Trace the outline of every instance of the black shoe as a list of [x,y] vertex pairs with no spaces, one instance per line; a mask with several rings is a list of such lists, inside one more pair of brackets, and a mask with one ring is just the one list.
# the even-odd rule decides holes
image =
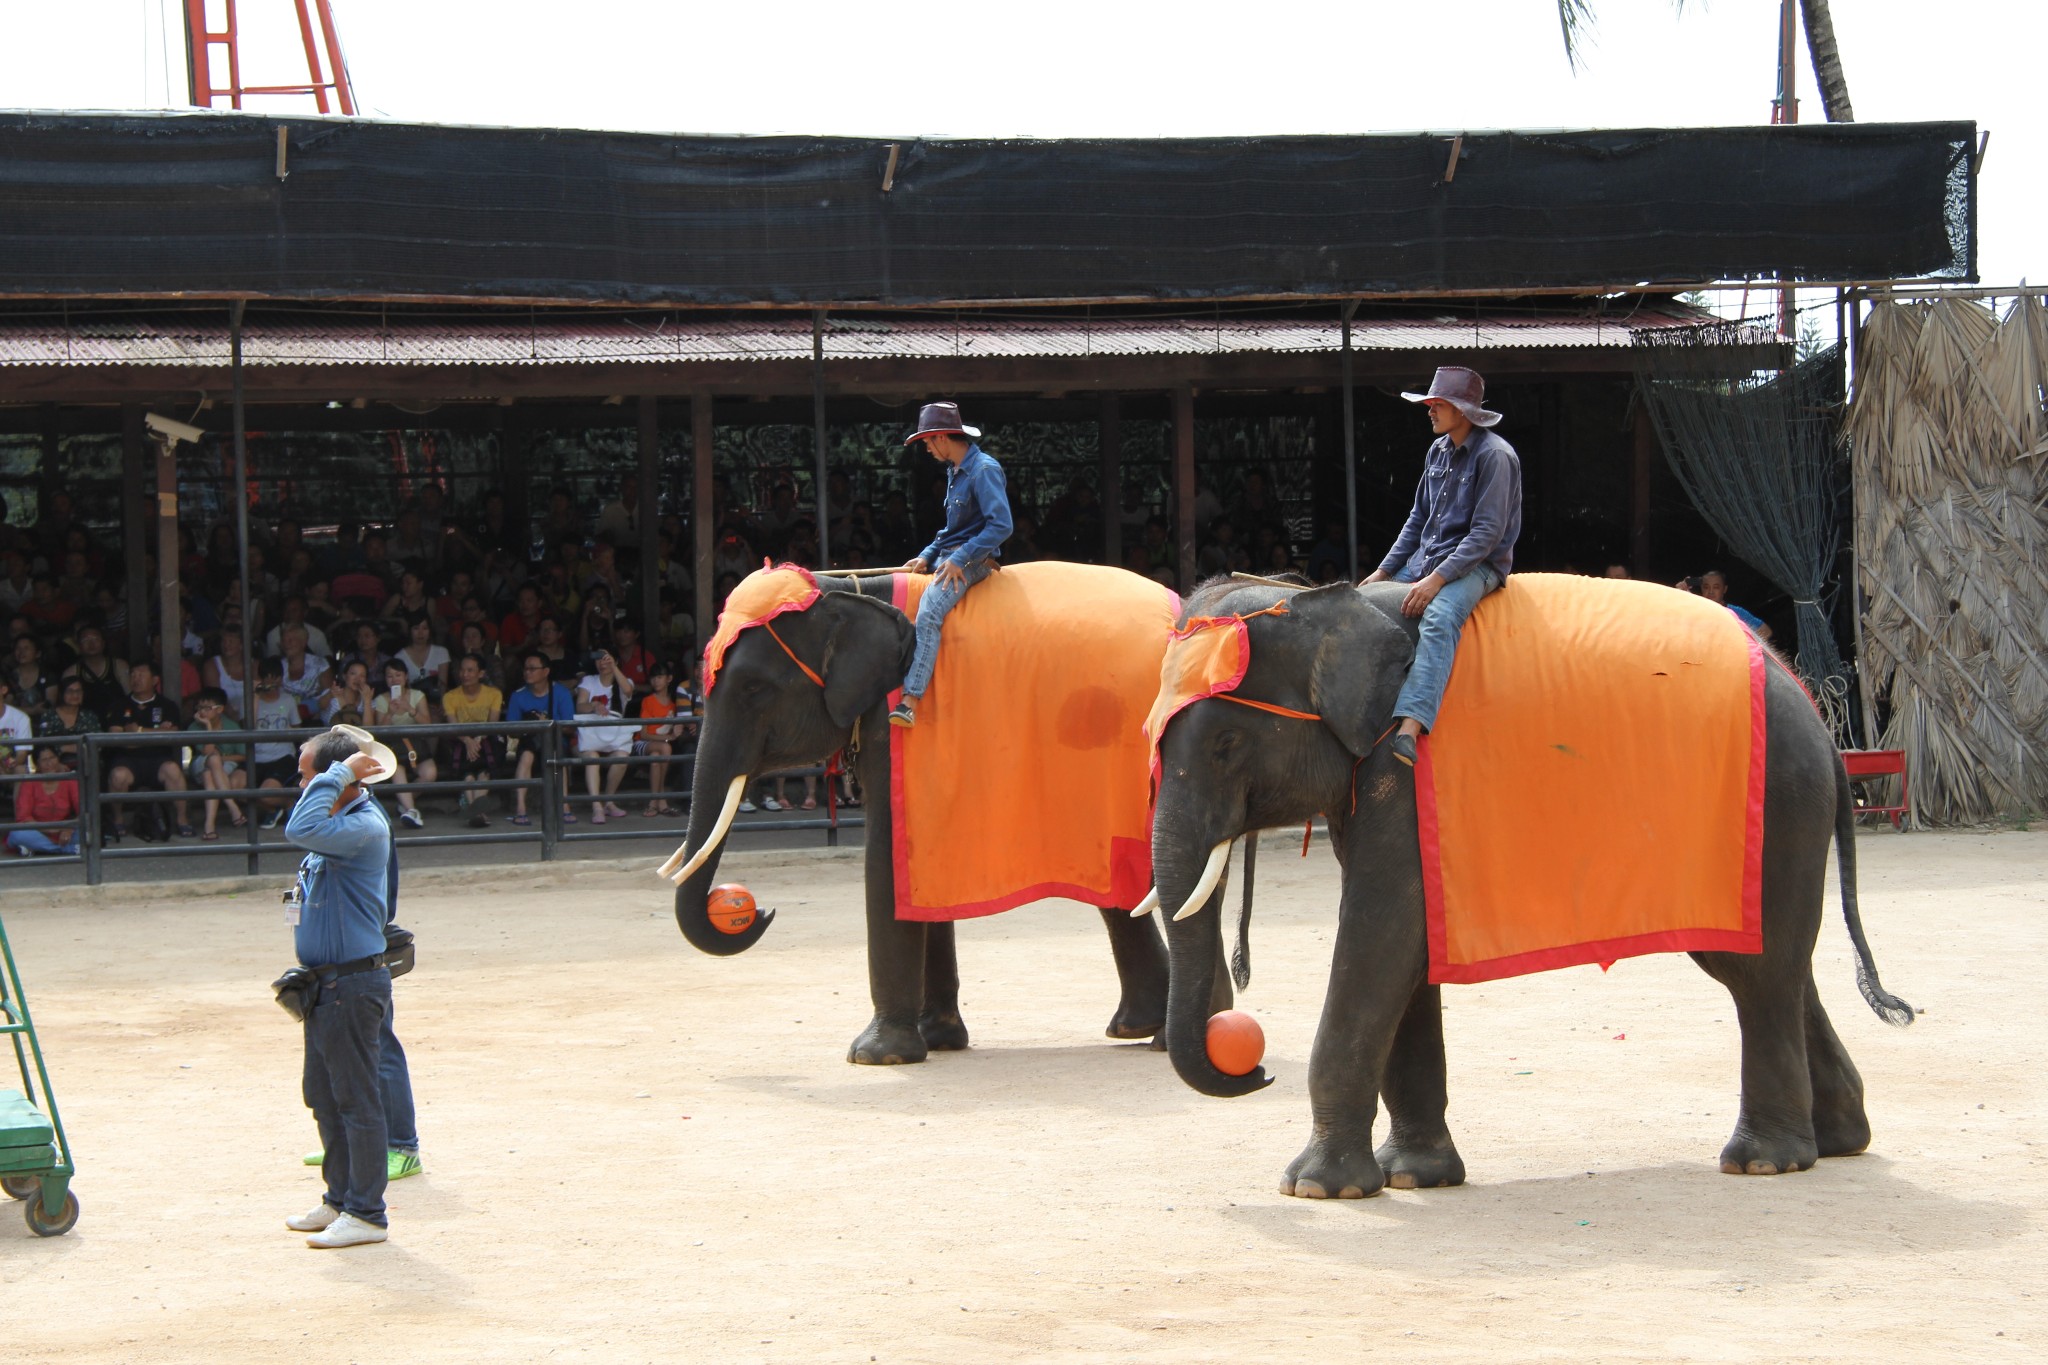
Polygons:
[[1416,737],[1405,733],[1397,733],[1391,742],[1390,749],[1394,757],[1403,764],[1411,767],[1415,766],[1417,757]]
[[915,711],[907,701],[899,703],[889,714],[888,719],[891,726],[904,727],[912,727],[915,723]]

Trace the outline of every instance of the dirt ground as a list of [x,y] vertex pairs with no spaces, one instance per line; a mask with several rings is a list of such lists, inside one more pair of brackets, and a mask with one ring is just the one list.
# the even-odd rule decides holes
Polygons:
[[1724,1177],[1714,1163],[1735,1114],[1738,1039],[1728,998],[1682,957],[1650,958],[1447,991],[1454,1130],[1471,1175],[1465,1188],[1315,1204],[1275,1192],[1307,1129],[1306,1063],[1326,980],[1337,874],[1322,839],[1305,862],[1268,836],[1247,1006],[1263,1019],[1278,1083],[1246,1100],[1209,1100],[1183,1087],[1158,1053],[1102,1039],[1117,993],[1095,912],[1057,902],[962,926],[963,1003],[975,1047],[910,1068],[852,1068],[841,1058],[867,1017],[857,854],[736,854],[724,866],[782,915],[749,955],[716,961],[686,947],[647,859],[621,870],[506,868],[413,877],[401,915],[420,935],[419,970],[398,984],[398,1026],[412,1056],[427,1174],[391,1187],[393,1241],[381,1247],[315,1253],[280,1221],[318,1201],[317,1175],[297,1161],[317,1140],[298,1098],[299,1035],[266,992],[290,954],[275,887],[0,896],[73,1139],[83,1217],[69,1237],[34,1239],[10,1208],[0,1226],[1,1357],[11,1361],[1034,1360],[2015,1360],[2048,1353],[2048,1175],[2034,1127],[2042,1108],[2040,971],[2048,920],[2048,834],[1872,834],[1860,838],[1865,915],[1886,984],[1927,1011],[1910,1031],[1887,1029],[1859,1001],[1840,918],[1831,910],[1816,959],[1821,992],[1869,1086],[1873,1151],[1776,1179]]

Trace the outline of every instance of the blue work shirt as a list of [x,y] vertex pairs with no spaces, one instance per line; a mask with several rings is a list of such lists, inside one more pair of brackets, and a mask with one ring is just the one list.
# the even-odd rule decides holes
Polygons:
[[574,698],[566,687],[558,683],[551,683],[546,696],[536,696],[528,685],[520,687],[507,699],[505,717],[508,722],[533,719],[574,720],[576,713]]
[[995,558],[1014,528],[1004,478],[999,462],[972,444],[964,458],[947,470],[946,525],[920,556],[934,572],[942,555],[964,568],[984,558]]
[[1522,491],[1519,459],[1511,445],[1490,430],[1474,427],[1463,445],[1454,447],[1448,435],[1437,438],[1430,446],[1412,510],[1399,536],[1379,568],[1391,576],[1410,566],[1420,567],[1408,580],[1412,582],[1434,571],[1447,583],[1455,581],[1481,562],[1492,564],[1503,579],[1509,574],[1522,520]]
[[1753,632],[1759,632],[1764,623],[1760,618],[1743,608],[1730,603],[1722,603],[1725,607],[1741,621],[1743,625]]
[[311,968],[348,962],[383,952],[392,869],[392,834],[388,818],[367,794],[360,794],[343,809],[333,812],[334,802],[354,778],[346,764],[337,762],[308,782],[284,827],[288,841],[309,851],[298,872],[303,904],[294,939],[299,964]]

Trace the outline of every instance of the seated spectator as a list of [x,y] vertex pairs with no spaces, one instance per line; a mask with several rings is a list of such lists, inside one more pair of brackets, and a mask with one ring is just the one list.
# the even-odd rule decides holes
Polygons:
[[228,713],[240,720],[247,718],[242,630],[239,625],[224,625],[219,632],[217,648],[201,667],[202,685],[222,692]]
[[[111,750],[106,784],[110,793],[124,794],[134,790],[183,792],[189,789],[174,746],[168,741],[143,747],[119,747]],[[130,686],[119,710],[109,719],[112,729],[123,733],[175,735],[182,721],[177,706],[159,692],[154,666],[139,660],[130,666]],[[160,803],[136,803],[134,827],[139,837],[150,839],[167,837]],[[114,813],[106,831],[108,843],[118,842],[124,832],[123,803],[112,803]],[[174,804],[178,835],[192,838],[188,803],[181,799]]]
[[[15,823],[32,824],[76,822],[80,813],[79,784],[71,775],[64,755],[54,746],[37,749],[32,766],[39,780],[22,783],[15,788],[14,817]],[[70,853],[76,850],[76,827],[46,830],[14,830],[7,835],[6,845],[21,856]]]
[[79,627],[76,636],[78,652],[76,660],[64,671],[64,678],[77,678],[84,684],[85,704],[101,714],[109,713],[127,691],[128,668],[125,662],[108,656],[103,629],[95,624],[86,624]]
[[301,622],[289,624],[281,628],[282,650],[279,659],[282,670],[282,688],[300,707],[304,725],[319,716],[323,699],[330,685],[330,673],[323,660],[310,651],[310,628]]
[[644,689],[649,683],[656,656],[641,643],[641,632],[638,623],[630,619],[621,619],[614,625],[614,646],[612,652],[619,669],[634,685],[636,689]]
[[330,725],[347,723],[363,726],[369,713],[374,694],[368,682],[368,670],[361,661],[351,659],[330,676],[330,684],[316,713],[319,719]]
[[427,614],[420,613],[407,617],[408,643],[394,656],[394,660],[405,665],[409,683],[423,691],[431,702],[438,700],[447,689],[450,658],[447,649],[432,640],[433,623]]
[[401,576],[398,591],[384,602],[380,615],[386,619],[410,621],[417,617],[433,620],[433,604],[427,594],[423,574],[408,568]]
[[[423,692],[408,685],[409,668],[401,658],[393,657],[383,664],[383,688],[372,699],[368,724],[373,728],[432,724],[431,704]],[[401,781],[431,783],[437,780],[437,768],[433,758],[421,756],[411,736],[397,735],[385,739],[399,760]],[[401,822],[414,829],[423,827],[423,820],[412,792],[399,791],[394,794],[399,805]]]
[[66,552],[62,560],[62,572],[56,582],[56,593],[79,610],[89,609],[94,604],[96,583],[86,555],[77,549]]
[[[570,690],[551,678],[551,661],[536,649],[521,655],[523,684],[508,697],[505,716],[508,721],[537,720],[567,721],[576,715],[576,701]],[[537,741],[519,742],[516,775],[521,781],[530,778],[538,745]],[[511,822],[516,825],[531,824],[526,809],[527,788],[514,789],[515,811]],[[576,818],[564,804],[562,819],[567,823],[574,823]]]
[[0,774],[14,774],[28,759],[28,741],[32,738],[35,723],[25,712],[11,704],[12,689],[4,675],[0,675]]
[[[102,731],[106,728],[100,714],[86,705],[84,681],[75,675],[65,678],[59,685],[57,702],[35,719],[35,735],[40,738],[56,738]],[[74,743],[62,746],[70,756],[70,767],[75,770],[79,761],[79,746]],[[116,705],[125,704],[126,694],[125,688],[117,699]]]
[[[330,585],[325,579],[308,583],[305,590],[306,620],[310,630],[330,630],[341,614],[333,598]],[[323,657],[332,657],[334,651],[330,648],[320,651]]]
[[380,678],[385,663],[390,657],[384,650],[380,630],[374,622],[360,621],[354,625],[351,636],[353,647],[343,658],[343,662],[359,662],[364,666],[367,676],[373,679]]
[[373,528],[364,534],[362,544],[362,573],[376,580],[380,585],[380,591],[369,595],[381,602],[396,590],[405,567],[402,562],[394,559],[389,552],[389,536],[384,530]]
[[626,593],[626,582],[618,567],[616,550],[610,542],[600,541],[592,549],[590,562],[580,568],[575,579],[577,588],[587,594],[593,586],[602,586],[615,602],[624,600]]
[[1626,580],[1632,577],[1629,568],[1624,564],[1615,562],[1607,565],[1603,576],[1609,579]]
[[528,644],[530,636],[536,632],[543,613],[540,592],[535,585],[528,583],[520,586],[516,592],[514,612],[507,615],[499,626],[498,641],[507,650],[521,649]]
[[13,643],[13,663],[7,674],[16,706],[32,718],[39,717],[49,704],[55,688],[55,677],[45,664],[40,646],[34,635],[23,634],[16,637]]
[[[282,661],[268,657],[257,666],[257,687],[251,702],[248,728],[257,731],[280,731],[299,728],[303,723],[298,702],[282,689]],[[252,780],[259,788],[293,789],[298,785],[297,744],[287,741],[254,744],[251,752]],[[265,828],[277,828],[296,800],[290,795],[280,802],[266,801],[273,813]]]
[[[194,697],[187,732],[196,732],[187,750],[191,755],[186,770],[189,782],[210,793],[205,802],[201,840],[217,841],[217,818],[222,801],[210,794],[245,788],[247,784],[246,751],[239,746],[224,746],[212,737],[244,728],[226,710],[226,698],[216,689],[203,689]],[[242,828],[247,822],[238,805],[231,800],[226,802],[232,825]]]
[[680,595],[671,589],[662,588],[658,600],[658,613],[653,644],[657,652],[667,657],[678,658],[688,657],[694,652],[695,634],[695,622],[692,614],[679,609]]
[[11,548],[0,554],[0,609],[11,615],[20,611],[31,600],[33,587],[28,558],[17,549]]
[[436,625],[435,638],[444,640],[453,638],[463,620],[465,603],[473,598],[475,590],[473,576],[466,570],[456,570],[450,574],[445,590],[433,600],[432,609]]
[[582,676],[579,658],[570,652],[559,621],[552,614],[541,618],[529,647],[530,651],[539,653],[548,660],[551,678],[557,682],[572,684]]
[[[583,727],[577,731],[578,750],[588,761],[584,765],[586,788],[592,799],[592,822],[601,826],[608,818],[623,818],[627,812],[612,799],[621,786],[629,766],[621,762],[601,763],[596,760],[626,758],[632,751],[637,731],[632,725]],[[616,662],[608,651],[600,650],[593,656],[593,672],[581,679],[577,694],[577,712],[589,717],[621,717],[629,715],[628,706],[635,692],[632,684],[617,668]]]
[[295,593],[284,598],[279,624],[270,630],[265,640],[265,653],[271,655],[285,654],[284,635],[287,629],[293,626],[301,626],[305,637],[305,651],[324,659],[333,654],[328,638],[322,629],[310,622],[308,599],[303,595]]
[[30,599],[20,608],[39,631],[52,636],[60,634],[68,628],[78,609],[76,604],[58,595],[55,577],[48,574],[36,574],[32,579]]
[[406,574],[423,577],[427,574],[437,572],[440,566],[441,546],[438,526],[430,532],[417,509],[407,508],[401,512],[387,542],[392,559],[403,566]]
[[[650,798],[642,811],[643,818],[680,812],[671,809],[664,797],[670,759],[681,739],[683,726],[674,724],[644,724],[632,746],[634,756],[648,756],[663,760],[648,765]],[[663,721],[677,714],[673,692],[673,671],[666,662],[655,660],[649,663],[646,685],[637,689],[627,708],[627,714],[646,721]]]
[[[504,697],[498,688],[484,681],[484,660],[476,653],[465,653],[457,666],[457,685],[443,697],[443,711],[447,723],[491,723],[500,719],[504,711]],[[497,735],[457,735],[442,741],[440,767],[454,780],[490,780],[499,764],[503,749]],[[488,827],[490,821],[483,808],[490,794],[487,789],[464,788],[460,796],[457,809],[469,809],[469,825],[474,828]]]
[[488,624],[483,622],[467,621],[460,627],[457,657],[474,654],[480,661],[483,683],[502,692],[505,686],[503,662],[487,634]]
[[615,617],[611,592],[601,583],[593,583],[584,598],[583,608],[578,617],[576,644],[579,658],[590,658],[600,651],[609,651],[615,643],[614,636]]

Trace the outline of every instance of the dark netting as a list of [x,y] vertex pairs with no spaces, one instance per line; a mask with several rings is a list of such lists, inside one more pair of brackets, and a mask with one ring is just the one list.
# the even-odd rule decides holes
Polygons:
[[[1971,123],[1467,134],[1459,141],[1437,134],[1172,140],[980,140],[888,142],[823,137],[719,138],[434,126],[209,112],[165,115],[0,114],[0,296],[228,294],[308,298],[481,298],[684,304],[827,304],[1111,298],[1149,300],[1576,288],[1767,278],[1827,281],[1970,277],[1975,259]],[[277,129],[286,129],[285,177],[278,177]]]
[[1638,389],[1653,419],[1669,464],[1703,517],[1733,550],[1794,600],[1797,671],[1832,715],[1846,691],[1846,673],[1829,619],[1830,579],[1839,557],[1848,471],[1839,426],[1844,394],[1840,348],[1828,347],[1787,370],[1729,377],[1725,349],[1747,333],[1739,324],[1713,324],[1636,336]]

